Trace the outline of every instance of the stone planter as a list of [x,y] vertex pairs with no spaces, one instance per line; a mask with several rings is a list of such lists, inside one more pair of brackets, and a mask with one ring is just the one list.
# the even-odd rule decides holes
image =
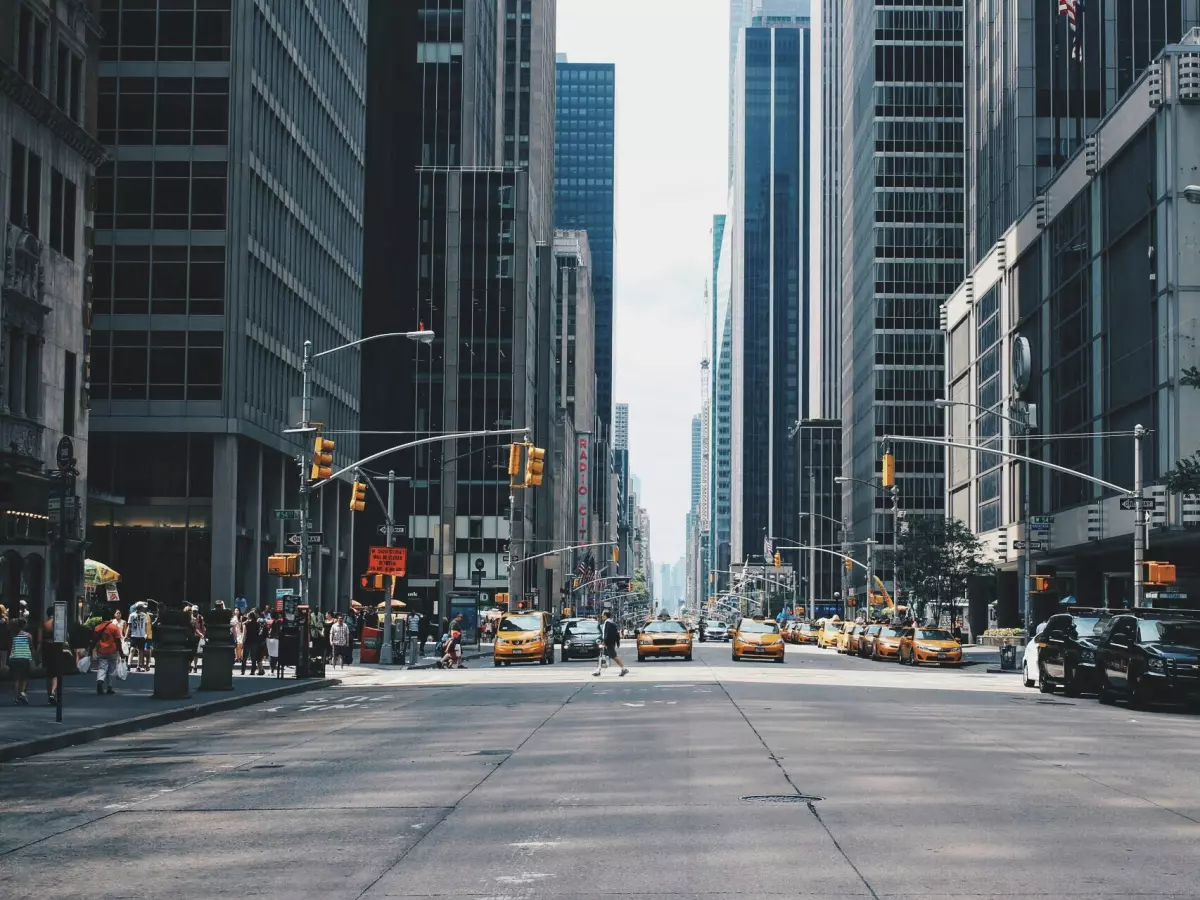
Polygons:
[[985,636],[978,637],[978,644],[984,646],[989,646],[998,647],[1008,645],[1014,645],[1020,648],[1024,647],[1029,640],[1023,636]]
[[192,655],[192,649],[190,641],[191,629],[187,616],[179,609],[168,609],[163,611],[159,623],[154,626],[153,637],[155,667],[153,679],[154,687],[153,696],[157,699],[185,699],[190,697],[189,672]]
[[203,614],[206,625],[205,644],[203,648],[200,691],[227,691],[233,689],[233,669],[235,654],[235,646],[229,625],[230,610],[218,608],[205,610]]

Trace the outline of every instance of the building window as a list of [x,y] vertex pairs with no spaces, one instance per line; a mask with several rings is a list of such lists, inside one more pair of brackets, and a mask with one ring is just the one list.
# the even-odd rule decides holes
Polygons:
[[77,358],[75,354],[69,351],[64,354],[64,380],[63,421],[62,430],[65,435],[70,436],[75,435],[77,380]]
[[76,200],[77,194],[76,185],[52,167],[51,175],[50,247],[70,259],[75,260],[76,214]]
[[40,233],[40,210],[41,162],[40,157],[29,151],[17,141],[13,141],[10,168],[10,204],[9,219],[15,225],[25,228],[37,237]]
[[46,57],[48,49],[48,25],[41,17],[35,14],[27,7],[22,4],[18,16],[17,57],[19,73],[40,91],[46,92]]
[[58,48],[56,79],[56,100],[58,107],[76,121],[80,120],[81,99],[82,59],[70,49],[67,44],[60,42]]

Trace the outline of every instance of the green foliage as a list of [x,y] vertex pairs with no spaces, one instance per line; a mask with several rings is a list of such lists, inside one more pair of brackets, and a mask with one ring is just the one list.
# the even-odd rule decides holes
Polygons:
[[982,560],[983,547],[973,532],[960,520],[934,515],[914,515],[907,519],[908,527],[902,538],[899,553],[888,549],[881,554],[886,564],[899,569],[901,587],[911,599],[923,602],[946,602],[966,595],[968,580],[972,577],[992,574],[993,567]]
[[1025,629],[1021,628],[991,628],[983,631],[983,636],[988,637],[1020,637],[1026,634]]

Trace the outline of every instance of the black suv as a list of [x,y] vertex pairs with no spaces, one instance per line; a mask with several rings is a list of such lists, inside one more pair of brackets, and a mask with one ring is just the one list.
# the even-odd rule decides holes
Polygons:
[[1096,661],[1096,653],[1099,635],[1103,634],[1112,615],[1110,611],[1078,608],[1068,613],[1061,613],[1051,616],[1037,638],[1038,652],[1039,684],[1042,692],[1048,693],[1061,686],[1065,695],[1074,697],[1085,691],[1096,691],[1098,687]]
[[1114,616],[1097,646],[1099,702],[1110,704],[1119,698],[1126,699],[1132,707],[1141,708],[1150,702],[1161,701],[1175,702],[1200,700],[1200,620],[1175,613],[1139,611]]

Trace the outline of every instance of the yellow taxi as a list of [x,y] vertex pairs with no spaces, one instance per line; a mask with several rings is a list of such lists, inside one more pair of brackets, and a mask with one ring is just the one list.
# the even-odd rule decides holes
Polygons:
[[554,663],[553,623],[549,612],[535,612],[504,613],[498,622],[493,652],[494,666],[509,665],[513,662],[537,662],[544,665]]
[[799,644],[812,644],[816,642],[818,632],[817,627],[809,623],[799,623],[792,628],[790,635],[792,643]]
[[818,648],[823,648],[835,647],[837,636],[840,632],[843,624],[840,620],[834,619],[819,623],[819,628],[816,639],[816,644]]
[[924,663],[931,663],[943,665],[961,665],[963,660],[961,644],[946,630],[937,628],[916,628],[907,630],[906,634],[900,639],[898,655],[900,664],[908,663],[914,666]]
[[637,636],[638,661],[645,661],[648,657],[682,656],[685,661],[691,661],[693,657],[692,636],[687,624],[680,620],[659,618],[649,620],[643,625]]
[[860,651],[860,643],[867,626],[861,624],[856,624],[847,639],[846,652],[849,655],[859,655]]
[[770,659],[783,664],[785,648],[779,627],[774,621],[760,617],[742,618],[735,630],[732,645],[732,660],[736,662],[745,659]]
[[900,642],[912,630],[908,628],[883,625],[875,637],[871,658],[876,660],[889,659],[899,659]]
[[841,653],[848,653],[850,639],[856,627],[856,623],[852,621],[847,621],[841,624],[841,630],[836,634],[834,644],[836,652]]

